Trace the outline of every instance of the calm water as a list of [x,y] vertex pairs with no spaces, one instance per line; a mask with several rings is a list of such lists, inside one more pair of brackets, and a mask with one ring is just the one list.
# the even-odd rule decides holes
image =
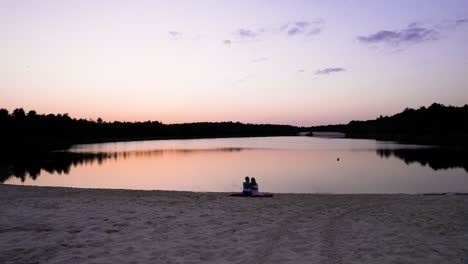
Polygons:
[[145,189],[228,192],[240,191],[244,176],[255,177],[260,187],[260,191],[280,193],[417,193],[440,192],[468,192],[468,165],[460,153],[426,146],[408,145],[370,140],[350,139],[339,138],[335,139],[308,137],[265,137],[263,138],[244,138],[142,141],[78,145],[74,147],[63,158],[59,152],[54,157],[41,161],[30,161],[26,165],[14,164],[3,168],[2,181],[7,184],[23,184],[30,185],[99,188]]

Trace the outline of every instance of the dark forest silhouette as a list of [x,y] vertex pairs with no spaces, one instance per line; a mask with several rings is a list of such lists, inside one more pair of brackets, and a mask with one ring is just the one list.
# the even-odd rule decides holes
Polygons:
[[40,115],[33,111],[26,112],[21,108],[17,108],[11,114],[5,109],[0,109],[0,140],[3,152],[44,151],[69,148],[73,144],[131,140],[156,139],[214,138],[223,137],[268,136],[285,136],[296,135],[299,130],[298,127],[283,125],[255,124],[245,124],[237,122],[224,122],[212,123],[208,122],[179,124],[163,124],[157,121],[137,122],[104,122],[100,118],[96,121],[72,118],[65,114],[56,114]]
[[375,120],[361,121],[352,121],[345,125],[335,125],[312,127],[311,131],[333,131],[345,133],[347,137],[354,138],[368,138],[380,140],[385,140],[426,144],[431,144],[468,146],[468,104],[461,107],[447,106],[435,103],[427,108],[423,107],[416,109],[406,108],[403,112],[390,116],[381,116]]
[[50,150],[67,149],[73,144],[131,140],[154,139],[216,138],[223,137],[280,136],[289,136],[296,135],[302,131],[332,131],[345,133],[348,138],[367,138],[427,144],[432,144],[468,146],[468,105],[461,107],[446,106],[435,103],[428,108],[422,107],[416,110],[408,108],[402,112],[391,116],[381,116],[375,120],[361,121],[352,121],[347,124],[338,125],[318,126],[306,128],[287,125],[255,124],[245,124],[237,122],[211,122],[176,124],[164,124],[157,121],[135,122],[105,122],[100,118],[96,121],[72,118],[67,114],[38,114],[33,110],[26,113],[22,108],[15,109],[11,114],[5,109],[0,109],[0,142],[1,146],[0,155],[8,155],[13,152],[45,152]]

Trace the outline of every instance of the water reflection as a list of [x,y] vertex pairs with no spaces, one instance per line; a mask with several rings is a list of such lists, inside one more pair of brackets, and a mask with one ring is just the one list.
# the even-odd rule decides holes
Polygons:
[[[63,152],[55,152],[39,156],[24,156],[7,160],[0,160],[0,183],[3,183],[12,177],[16,177],[24,183],[28,176],[30,179],[35,180],[40,176],[42,170],[50,174],[69,174],[71,169],[83,165],[92,165],[96,163],[100,165],[109,160],[115,160],[133,158],[154,158],[161,157],[165,154],[181,154],[185,155],[206,153],[213,152],[239,152],[247,150],[253,150],[256,148],[230,148],[196,149],[168,149],[160,150],[128,151],[97,153]],[[406,164],[418,163],[424,166],[428,166],[434,170],[443,170],[461,168],[468,172],[468,155],[468,151],[464,150],[458,150],[434,148],[422,149],[377,149],[376,152],[379,157],[384,159],[395,158],[402,160]]]
[[443,170],[459,168],[463,168],[468,173],[468,159],[465,157],[468,157],[468,150],[458,149],[430,148],[426,149],[378,149],[377,153],[380,157],[385,158],[395,157],[404,161],[408,165],[414,163],[418,163],[424,166],[428,166],[434,170]]
[[404,145],[391,142],[378,142],[370,140],[333,139],[302,137],[281,137],[279,138],[258,138],[164,141],[128,142],[87,145],[65,152],[56,152],[41,156],[24,155],[0,158],[0,182],[7,184],[25,184],[43,186],[60,186],[64,187],[159,190],[232,192],[239,191],[244,177],[249,176],[255,177],[259,183],[261,191],[283,193],[415,193],[438,192],[468,192],[468,168],[467,161],[463,159],[468,151],[435,148],[428,146]]
[[43,170],[51,174],[57,173],[58,174],[68,174],[72,166],[74,167],[85,164],[91,164],[96,161],[100,164],[104,161],[103,160],[108,158],[109,154],[97,153],[81,153],[59,152],[31,156],[27,155],[19,157],[18,156],[0,160],[0,182],[4,182],[11,177],[15,177],[24,182],[29,174],[30,179],[35,180],[40,176],[41,170]]
[[35,180],[40,176],[42,169],[50,174],[69,174],[71,169],[83,165],[92,165],[96,162],[99,166],[110,159],[114,160],[131,158],[154,157],[162,156],[165,153],[175,153],[187,155],[205,152],[239,152],[243,150],[247,150],[250,148],[216,148],[212,149],[180,149],[158,150],[130,151],[117,152],[95,153],[63,152],[55,152],[39,155],[30,156],[26,155],[19,157],[18,156],[0,159],[0,183],[3,183],[12,177],[16,177],[24,183],[28,176],[30,179]]

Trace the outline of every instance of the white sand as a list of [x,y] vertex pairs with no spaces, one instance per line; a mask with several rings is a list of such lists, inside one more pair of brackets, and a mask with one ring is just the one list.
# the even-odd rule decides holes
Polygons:
[[438,196],[408,195],[358,195],[280,194],[272,198],[247,198],[229,197],[224,193],[207,193],[78,189],[0,185],[0,263],[468,263],[468,195]]

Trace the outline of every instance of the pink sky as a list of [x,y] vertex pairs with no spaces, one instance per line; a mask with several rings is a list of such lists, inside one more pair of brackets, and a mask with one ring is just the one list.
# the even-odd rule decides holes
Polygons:
[[19,0],[0,2],[0,107],[10,110],[19,107],[44,113],[69,113],[71,117],[127,121],[157,120],[167,123],[210,121],[231,121],[301,125],[306,126],[324,124],[343,123],[397,113],[408,107],[428,106],[434,102],[455,105],[468,104],[468,49],[468,2],[460,0],[438,1],[328,1],[173,1],[33,1]]

